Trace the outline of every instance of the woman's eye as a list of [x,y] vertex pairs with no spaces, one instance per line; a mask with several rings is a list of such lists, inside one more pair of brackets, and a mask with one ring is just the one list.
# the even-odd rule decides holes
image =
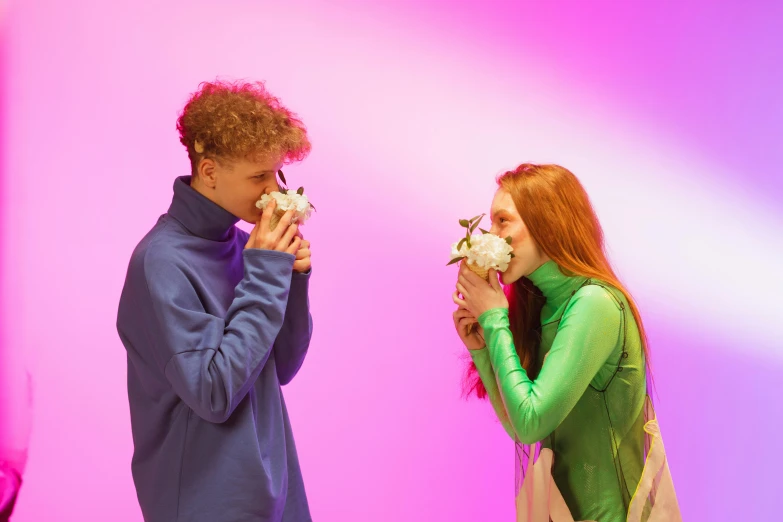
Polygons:
[[506,221],[508,221],[504,218],[499,218],[498,222],[502,224]]

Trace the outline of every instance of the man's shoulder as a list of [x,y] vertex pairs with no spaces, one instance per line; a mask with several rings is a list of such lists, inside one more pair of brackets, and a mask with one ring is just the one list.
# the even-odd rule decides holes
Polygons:
[[181,232],[177,226],[177,222],[167,215],[163,215],[152,229],[143,237],[134,250],[130,261],[129,272],[134,275],[148,279],[152,275],[165,266],[171,266],[184,265],[185,261],[182,246],[177,236],[181,236]]
[[241,245],[245,245],[249,239],[250,235],[249,233],[245,231],[240,228],[235,226],[236,231],[237,235],[237,241],[241,243]]

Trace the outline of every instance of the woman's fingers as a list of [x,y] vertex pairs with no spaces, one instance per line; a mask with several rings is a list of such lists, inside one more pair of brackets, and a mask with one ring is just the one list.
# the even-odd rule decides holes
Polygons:
[[476,323],[475,319],[468,317],[459,320],[459,323],[460,327],[465,327],[465,328],[471,325]]
[[458,308],[453,314],[455,318],[460,319],[464,317],[469,317],[473,318],[473,316],[471,312],[463,308]]
[[465,271],[460,273],[460,281],[463,281],[463,284],[467,286],[476,286],[480,284],[488,284],[487,282],[476,274],[466,267]]

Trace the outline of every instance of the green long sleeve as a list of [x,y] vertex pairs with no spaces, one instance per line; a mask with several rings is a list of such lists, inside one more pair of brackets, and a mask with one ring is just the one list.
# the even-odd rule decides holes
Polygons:
[[[534,382],[530,379],[520,363],[509,327],[508,308],[498,308],[487,311],[477,319],[483,328],[491,367],[494,371],[494,380],[485,366],[479,370],[483,382],[488,391],[493,388],[498,389],[512,428],[521,442],[531,444],[545,438],[562,422],[577,403],[591,382],[610,378],[620,359],[619,344],[622,313],[613,296],[602,287],[590,285],[578,289],[565,307],[551,347],[546,355],[540,373]],[[614,350],[618,355],[611,361],[607,361]]]
[[620,522],[626,520],[630,501],[642,474],[645,451],[645,431],[646,371],[641,333],[623,293],[605,282],[567,273],[550,259],[527,277],[546,298],[541,310],[540,344],[535,365],[541,369],[532,381],[520,364],[509,327],[508,310],[502,307],[490,310],[478,317],[488,347],[470,352],[494,409],[510,436],[526,444],[542,441],[553,451],[552,477],[575,520],[596,520],[602,522]]
[[500,396],[494,372],[491,365],[489,357],[489,352],[486,347],[478,350],[469,350],[472,359],[475,364],[481,379],[487,392],[488,397],[497,417],[512,440],[515,438],[514,429],[509,421],[504,405]]

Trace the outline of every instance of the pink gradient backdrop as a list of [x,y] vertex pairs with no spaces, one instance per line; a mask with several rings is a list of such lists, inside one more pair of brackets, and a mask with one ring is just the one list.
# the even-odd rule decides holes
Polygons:
[[459,399],[463,352],[450,321],[454,267],[444,268],[450,243],[460,231],[455,219],[488,210],[496,174],[525,160],[561,162],[583,179],[602,219],[613,259],[645,312],[654,353],[660,415],[685,520],[755,520],[775,513],[780,456],[762,450],[779,434],[783,353],[777,328],[783,318],[775,298],[783,291],[781,185],[783,92],[779,5],[699,2],[661,4],[497,2],[261,2],[27,1],[8,4],[3,25],[2,197],[2,351],[5,361],[28,360],[35,380],[36,404],[29,465],[15,521],[141,521],[129,468],[132,448],[125,385],[125,355],[113,325],[129,252],[169,204],[173,178],[189,170],[174,125],[178,110],[200,81],[221,77],[261,79],[307,122],[315,147],[309,160],[286,171],[291,184],[304,184],[320,210],[304,231],[315,247],[312,292],[315,334],[308,360],[286,393],[314,518],[319,521],[440,521],[513,520],[512,447],[486,404]]

